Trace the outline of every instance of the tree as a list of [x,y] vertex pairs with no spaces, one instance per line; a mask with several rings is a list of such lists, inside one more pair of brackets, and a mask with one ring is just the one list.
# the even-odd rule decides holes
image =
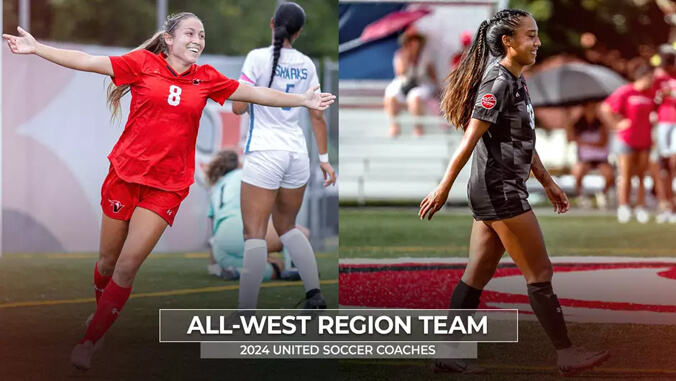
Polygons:
[[[112,46],[134,47],[139,45],[153,34],[156,28],[156,0],[118,0],[114,1],[98,0],[31,0],[31,33],[40,39]],[[230,0],[226,1],[208,0],[169,0],[169,12],[191,11],[201,18],[205,26],[207,38],[205,54],[244,55],[253,48],[269,45],[271,41],[269,22],[277,5],[277,0]],[[318,58],[327,57],[338,60],[338,3],[334,0],[296,0],[306,10],[307,20],[303,33],[294,46],[310,56]],[[18,0],[4,0],[4,33],[15,33],[18,22]]]
[[566,53],[582,56],[583,50],[580,41],[581,35],[586,32],[594,33],[599,43],[605,46],[609,51],[618,50],[624,58],[631,58],[639,55],[640,45],[655,47],[662,43],[668,42],[670,27],[664,20],[664,15],[655,1],[619,0],[512,0],[509,6],[527,10],[532,13],[538,24],[543,45],[538,54],[539,59],[559,54]]

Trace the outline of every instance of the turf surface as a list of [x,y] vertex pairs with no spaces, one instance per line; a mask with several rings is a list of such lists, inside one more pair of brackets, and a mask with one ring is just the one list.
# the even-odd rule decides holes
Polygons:
[[[415,209],[395,209],[340,208],[340,259],[380,258],[466,257],[472,220],[466,209],[445,211],[437,215],[432,222],[419,220]],[[634,222],[621,226],[611,214],[582,215],[574,210],[566,215],[555,215],[547,210],[537,210],[537,214],[550,256],[581,256],[672,257],[676,256],[676,238],[673,225],[641,224]],[[577,376],[586,379],[676,379],[676,326],[624,324],[568,323],[571,340],[594,349],[607,349],[611,351],[611,359],[593,371]],[[480,344],[478,363],[487,367],[491,374],[480,376],[462,376],[469,380],[542,380],[558,378],[555,368],[556,358],[554,350],[541,327],[535,321],[521,321],[519,334],[520,342],[516,344]],[[365,380],[370,379],[402,380],[421,379],[446,379],[455,377],[447,374],[435,374],[430,371],[430,361],[403,360],[377,361],[348,360],[340,363],[340,370],[345,379]],[[642,290],[637,283],[637,292],[656,292],[653,290]]]
[[[339,379],[336,361],[216,360],[200,360],[199,344],[170,344],[158,342],[158,310],[162,308],[235,308],[237,301],[237,282],[210,277],[206,273],[207,255],[170,255],[152,254],[142,267],[135,282],[132,297],[107,335],[105,347],[94,356],[92,369],[87,372],[76,371],[69,366],[70,351],[84,334],[83,321],[94,309],[92,282],[95,255],[4,254],[0,259],[0,380],[51,380],[72,379],[115,380],[141,380],[245,379],[266,380],[293,379],[303,379],[310,374],[326,374],[325,379]],[[293,308],[305,294],[301,282],[272,282],[265,283],[261,291],[259,307],[264,308]],[[337,252],[318,254],[318,262],[323,284],[322,289],[330,308],[337,307]]]

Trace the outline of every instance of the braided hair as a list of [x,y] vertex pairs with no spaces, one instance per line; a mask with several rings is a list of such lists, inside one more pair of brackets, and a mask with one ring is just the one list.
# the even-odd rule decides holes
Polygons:
[[447,76],[446,83],[441,104],[441,109],[446,119],[457,128],[465,129],[470,121],[474,102],[490,56],[497,57],[502,57],[507,53],[501,39],[503,35],[513,36],[515,30],[521,23],[520,17],[531,17],[528,12],[516,9],[506,9],[498,12],[490,20],[482,22],[473,38],[473,42],[469,49],[462,57],[458,68]]
[[[173,35],[179,24],[183,20],[189,18],[194,18],[199,19],[195,14],[188,12],[183,12],[169,15],[165,21],[161,30],[155,33],[151,38],[147,40],[134,50],[145,49],[155,54],[162,52],[166,54],[168,53],[164,37],[164,34],[168,34]],[[107,103],[112,113],[111,118],[113,120],[117,117],[121,117],[120,101],[122,97],[130,91],[130,85],[115,86],[112,82],[108,86]]]
[[273,17],[273,48],[274,46],[272,70],[268,86],[269,88],[272,84],[284,41],[287,40],[291,41],[292,36],[296,34],[304,26],[305,20],[305,13],[302,7],[295,3],[291,2],[285,2],[277,7]]

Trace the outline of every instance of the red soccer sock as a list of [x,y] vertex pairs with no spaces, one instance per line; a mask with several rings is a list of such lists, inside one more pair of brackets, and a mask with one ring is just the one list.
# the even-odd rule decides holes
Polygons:
[[94,274],[94,286],[97,305],[103,291],[106,287],[113,276],[105,276],[101,274],[98,270],[98,261],[95,265]]
[[116,284],[114,280],[111,280],[106,287],[97,305],[97,309],[91,322],[87,329],[84,337],[81,342],[82,343],[89,340],[95,343],[102,337],[112,325],[119,315],[123,307],[131,294],[131,287],[127,288],[123,288]]

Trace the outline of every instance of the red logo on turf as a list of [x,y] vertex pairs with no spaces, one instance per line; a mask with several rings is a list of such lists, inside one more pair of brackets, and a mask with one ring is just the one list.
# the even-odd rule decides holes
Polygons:
[[492,94],[488,93],[481,98],[481,103],[482,107],[486,109],[490,109],[494,108],[497,103],[496,97]]
[[110,205],[112,206],[114,214],[115,213],[117,213],[125,206],[116,200],[110,200],[109,198]]

